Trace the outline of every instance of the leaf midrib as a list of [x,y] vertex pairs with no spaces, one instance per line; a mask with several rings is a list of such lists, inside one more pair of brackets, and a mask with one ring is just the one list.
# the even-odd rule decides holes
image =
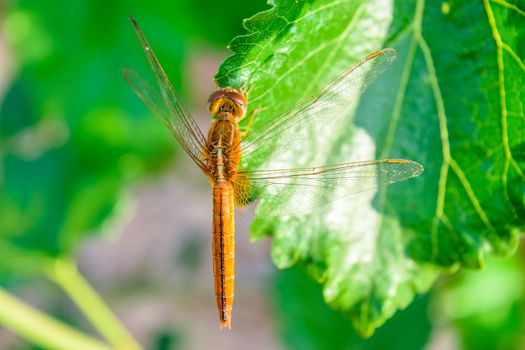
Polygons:
[[[510,166],[510,164],[525,182],[525,176],[513,157],[509,144],[508,134],[507,113],[508,115],[507,107],[505,81],[503,57],[503,50],[505,46],[508,47],[503,41],[500,35],[495,19],[494,14],[488,0],[482,0],[487,14],[489,25],[491,29],[493,37],[495,41],[497,50],[498,78],[498,83],[500,99],[502,133],[501,137],[505,155],[505,159],[502,174],[502,183],[507,203],[511,209],[514,217],[517,217],[517,213],[510,198],[507,178]],[[520,10],[516,7],[503,1],[494,1],[504,6],[515,10],[522,14]],[[520,68],[523,64],[519,59]],[[513,57],[518,55],[514,54],[510,56],[517,60]],[[513,52],[511,48],[509,47],[510,51]]]
[[[431,230],[432,254],[434,258],[439,254],[438,237],[438,226],[441,221],[449,232],[457,237],[458,233],[454,228],[445,213],[446,191],[448,180],[448,169],[452,169],[458,178],[479,218],[491,233],[495,233],[494,227],[490,221],[466,175],[452,155],[449,142],[446,110],[432,56],[431,50],[422,33],[422,23],[425,6],[425,0],[417,0],[413,21],[403,30],[412,29],[413,35],[409,48],[405,65],[403,69],[399,90],[391,116],[386,138],[381,154],[381,158],[388,158],[391,150],[391,146],[397,132],[397,127],[406,95],[409,79],[412,73],[412,65],[414,64],[417,48],[421,49],[427,69],[436,106],[442,144],[442,152],[443,160],[440,172],[436,208]],[[386,210],[388,187],[382,191],[379,206],[382,213]]]

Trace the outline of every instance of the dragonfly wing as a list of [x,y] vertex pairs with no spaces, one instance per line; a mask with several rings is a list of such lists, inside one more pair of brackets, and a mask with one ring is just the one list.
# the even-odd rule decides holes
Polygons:
[[394,49],[387,48],[369,55],[346,71],[334,81],[319,95],[300,102],[289,111],[270,120],[255,130],[249,132],[240,145],[241,151],[245,160],[279,154],[299,145],[303,141],[314,135],[323,127],[343,116],[358,98],[375,79],[381,73],[389,66],[396,56]]
[[206,163],[203,157],[203,150],[206,144],[206,139],[198,126],[183,104],[182,100],[173,87],[144,35],[138,26],[134,19],[130,18],[133,27],[149,63],[153,71],[157,86],[153,87],[147,80],[143,78],[136,72],[130,69],[123,69],[123,76],[134,91],[153,112],[160,117],[178,141],[182,147],[203,171],[206,167]]
[[356,193],[374,189],[380,186],[402,181],[415,177],[422,173],[424,169],[419,163],[407,160],[393,160],[389,159],[349,163],[311,168],[304,168],[273,170],[240,171],[235,184],[237,204],[241,206],[248,203],[258,197],[265,201],[269,209],[263,214],[267,216],[293,215],[310,212],[314,209]]

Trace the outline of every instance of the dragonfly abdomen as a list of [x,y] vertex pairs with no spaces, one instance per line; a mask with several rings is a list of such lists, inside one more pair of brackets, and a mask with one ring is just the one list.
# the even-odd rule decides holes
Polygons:
[[234,293],[234,194],[233,183],[236,175],[240,155],[237,146],[240,142],[240,132],[233,115],[229,113],[220,113],[210,129],[208,136],[206,148],[206,157],[209,169],[211,169],[209,176],[213,186],[213,234],[212,245],[214,280],[215,292],[221,328],[231,327],[231,317]]
[[212,247],[213,261],[214,281],[216,300],[218,308],[221,328],[227,327],[231,329],[231,313],[233,304],[234,290],[234,205],[233,186],[228,181],[220,181],[213,186],[213,232]]

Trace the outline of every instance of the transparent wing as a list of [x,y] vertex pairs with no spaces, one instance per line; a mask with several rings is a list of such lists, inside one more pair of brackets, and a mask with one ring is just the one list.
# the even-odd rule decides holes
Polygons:
[[381,73],[389,66],[396,56],[394,49],[388,48],[369,55],[346,71],[334,81],[317,97],[304,100],[285,113],[272,119],[255,130],[249,132],[242,141],[240,147],[244,160],[248,160],[253,157],[257,158],[280,154],[298,145],[325,126],[343,116],[350,107],[374,80]]
[[419,163],[407,160],[393,160],[389,159],[349,163],[311,168],[304,168],[273,170],[240,171],[235,183],[236,201],[239,206],[245,205],[259,197],[265,201],[266,212],[260,214],[267,216],[293,215],[307,212],[332,202],[346,197],[352,194],[374,189],[380,186],[406,180],[420,175],[424,169]]
[[134,91],[151,110],[162,119],[164,123],[176,138],[182,147],[204,172],[206,168],[206,163],[203,158],[203,150],[206,143],[206,139],[194,120],[183,104],[181,98],[176,92],[155,55],[152,49],[144,35],[133,18],[129,17],[131,22],[145,54],[154,74],[158,86],[154,87],[150,84],[136,72],[130,69],[123,69],[123,76]]

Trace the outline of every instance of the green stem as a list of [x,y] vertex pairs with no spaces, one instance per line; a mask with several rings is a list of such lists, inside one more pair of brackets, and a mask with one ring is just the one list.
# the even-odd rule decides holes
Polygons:
[[57,259],[49,272],[50,278],[57,283],[74,302],[97,330],[106,339],[117,349],[122,350],[141,350],[140,345],[136,342],[109,308],[102,300],[96,292],[83,277],[79,272],[74,263],[70,261],[62,259]]
[[80,332],[57,320],[27,305],[0,288],[0,323],[29,341],[43,348],[61,350],[81,349],[90,350],[112,350],[109,346]]

